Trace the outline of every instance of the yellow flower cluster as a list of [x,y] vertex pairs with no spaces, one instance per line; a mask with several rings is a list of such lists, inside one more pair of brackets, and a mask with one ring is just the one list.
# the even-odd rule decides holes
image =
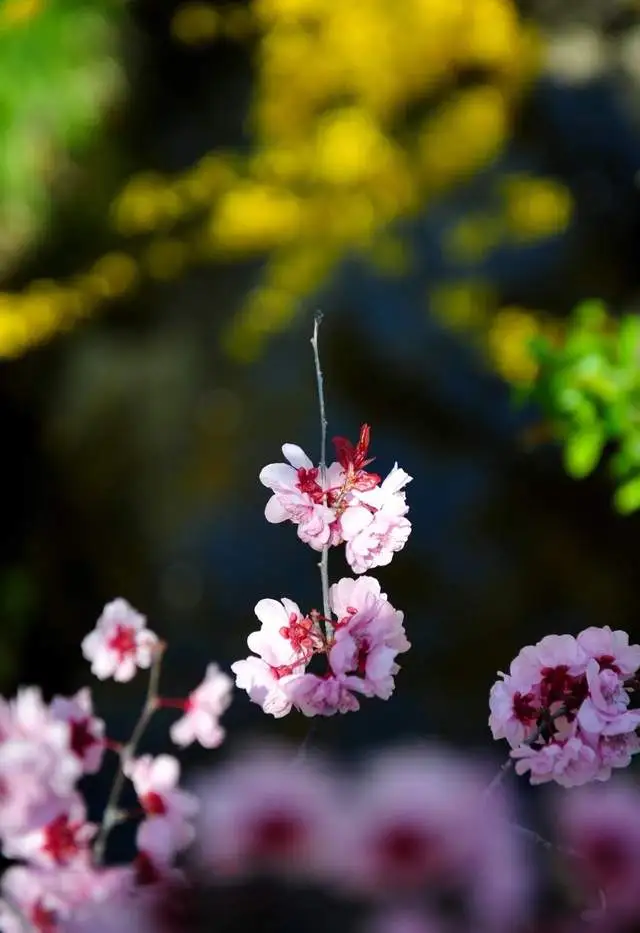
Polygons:
[[[87,313],[102,300],[126,294],[144,274],[161,279],[181,274],[188,261],[226,260],[253,254],[266,255],[263,278],[225,334],[226,349],[237,359],[253,359],[268,334],[286,327],[303,296],[318,286],[348,251],[360,251],[385,268],[400,271],[408,261],[401,245],[389,232],[391,222],[424,209],[435,198],[466,179],[496,156],[508,137],[512,111],[538,64],[537,34],[517,16],[513,0],[349,0],[252,0],[250,6],[216,8],[200,2],[183,3],[174,15],[173,33],[180,42],[199,43],[222,35],[254,40],[257,80],[249,121],[255,143],[248,158],[231,153],[208,153],[187,172],[173,178],[149,174],[133,177],[114,202],[110,219],[122,236],[137,237],[134,259],[119,253],[100,260],[91,271],[64,286],[43,282],[25,292],[0,297],[0,355],[13,355]],[[553,234],[567,223],[572,205],[564,189],[545,180],[516,177],[505,180],[503,213],[498,217],[465,219],[445,247],[467,260],[481,255],[506,236],[527,239]],[[473,315],[473,308],[461,309],[458,299],[458,316]]]

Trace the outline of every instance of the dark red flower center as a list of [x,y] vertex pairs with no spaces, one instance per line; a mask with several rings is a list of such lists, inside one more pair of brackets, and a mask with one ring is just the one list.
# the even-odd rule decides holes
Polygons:
[[70,722],[71,735],[70,740],[71,750],[81,759],[83,759],[86,751],[99,741],[90,731],[90,718],[84,718],[86,719]]
[[136,651],[136,639],[135,632],[131,627],[118,623],[114,633],[108,642],[108,647],[117,653],[121,662]]
[[575,713],[588,696],[588,682],[583,674],[576,676],[569,674],[567,665],[559,665],[553,668],[547,667],[541,670],[542,677],[541,686],[541,702],[543,707],[547,709],[556,703],[561,704],[566,709],[568,719],[574,718]]
[[57,929],[57,915],[53,910],[45,908],[41,899],[39,899],[32,908],[30,917],[32,925],[41,933],[54,933]]
[[620,837],[613,833],[604,832],[587,841],[582,847],[581,852],[594,879],[605,888],[613,882],[620,883],[628,874],[631,864],[630,854]]
[[156,792],[151,791],[141,797],[140,801],[147,815],[157,816],[166,814],[167,810],[166,803],[162,796]]
[[281,812],[271,812],[257,819],[252,828],[250,849],[253,857],[258,858],[265,858],[271,856],[284,856],[290,854],[298,845],[304,834],[304,824],[300,818],[292,814]]
[[151,885],[157,883],[161,878],[159,871],[147,853],[141,850],[138,853],[133,863],[136,883],[141,886]]
[[377,849],[383,871],[412,879],[423,878],[425,874],[433,872],[442,862],[442,844],[436,837],[409,824],[389,828],[378,840]]
[[314,467],[308,469],[300,468],[297,471],[298,481],[295,486],[303,493],[309,495],[314,503],[319,504],[323,502],[324,498],[324,493],[321,487],[317,481],[318,473],[318,468]]
[[520,692],[516,692],[513,697],[513,714],[518,721],[526,725],[529,725],[536,722],[540,713],[540,710],[533,693],[521,694]]
[[44,836],[42,850],[51,856],[56,864],[61,865],[68,863],[79,852],[81,847],[76,836],[81,825],[81,823],[70,823],[68,815],[62,814],[49,823],[43,830]]

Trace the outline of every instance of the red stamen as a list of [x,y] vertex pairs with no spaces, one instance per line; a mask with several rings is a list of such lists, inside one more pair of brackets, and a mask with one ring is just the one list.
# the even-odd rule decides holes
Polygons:
[[70,823],[68,815],[62,814],[49,823],[43,830],[44,838],[42,850],[51,856],[58,865],[66,864],[81,850],[77,838],[77,833],[81,826],[81,823]]
[[119,623],[113,636],[108,640],[108,647],[117,653],[121,662],[127,657],[136,652],[136,638],[134,630],[132,628]]
[[143,807],[146,814],[152,816],[157,816],[166,814],[167,810],[166,804],[161,795],[153,791],[151,791],[140,798],[140,802]]

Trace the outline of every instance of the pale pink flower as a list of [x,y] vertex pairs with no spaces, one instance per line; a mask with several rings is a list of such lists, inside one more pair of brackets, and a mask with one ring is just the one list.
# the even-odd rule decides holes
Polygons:
[[491,928],[515,928],[518,913],[525,909],[526,876],[515,840],[508,824],[508,812],[501,794],[486,798],[486,775],[470,768],[466,761],[436,748],[407,748],[385,752],[364,763],[362,778],[342,804],[350,818],[343,822],[335,846],[333,865],[335,882],[348,889],[384,898],[394,895],[412,895],[430,887],[438,892],[466,889],[482,926],[489,921]]
[[166,858],[168,850],[175,852],[187,847],[196,833],[189,819],[194,817],[198,808],[197,800],[193,795],[178,788],[180,766],[177,759],[168,755],[160,755],[154,758],[150,755],[145,755],[125,763],[124,772],[132,782],[147,818],[139,827],[137,837],[138,848],[153,855],[157,853],[160,858]]
[[540,712],[539,690],[522,687],[514,677],[503,675],[504,679],[496,682],[491,688],[489,700],[490,713],[489,724],[494,739],[505,738],[512,747],[516,747],[535,733]]
[[[640,739],[635,732],[626,734],[601,736],[597,738],[596,751],[601,763],[602,774],[609,777],[610,769],[626,768],[631,762],[632,756],[640,752]],[[585,740],[589,741],[589,736],[584,736]],[[609,768],[609,774],[605,772]]]
[[25,828],[22,832],[10,836],[5,840],[4,853],[9,858],[23,859],[43,868],[58,868],[80,863],[88,864],[90,855],[89,844],[97,829],[95,825],[87,822],[85,805],[81,797],[77,795],[64,805],[54,802],[49,809],[49,815],[40,814],[41,825],[31,828]]
[[94,716],[90,688],[82,688],[73,697],[67,698],[60,696],[54,696],[50,708],[53,719],[68,723],[70,728],[70,747],[81,762],[85,773],[96,773],[100,768],[105,747],[105,725],[104,721]]
[[376,566],[385,566],[391,562],[393,554],[404,547],[411,531],[411,524],[405,516],[408,509],[405,498],[404,487],[412,478],[396,464],[382,484],[366,491],[354,491],[347,507],[340,517],[340,525],[346,544],[346,559],[356,573],[363,573]]
[[607,787],[585,787],[563,796],[557,802],[557,813],[560,842],[580,857],[571,860],[571,865],[587,892],[599,889],[604,892],[606,903],[606,915],[613,930],[640,918],[640,901],[637,894],[640,889],[640,795],[636,786],[620,781]]
[[102,680],[112,677],[117,681],[122,682],[132,680],[138,668],[150,668],[158,642],[157,636],[147,628],[145,617],[132,608],[124,599],[116,599],[105,607],[93,631],[86,636],[81,644],[84,657],[92,662],[91,670],[94,675]]
[[253,653],[259,656],[274,668],[293,668],[305,663],[313,652],[314,647],[321,645],[321,637],[316,625],[304,617],[296,603],[284,596],[280,601],[273,599],[262,599],[255,606],[255,613],[261,623],[260,631],[251,633],[247,639],[248,646]]
[[607,777],[600,775],[600,761],[597,752],[578,735],[573,735],[563,741],[553,741],[541,747],[534,748],[524,745],[512,750],[511,757],[516,760],[515,769],[517,774],[522,775],[529,772],[531,784],[535,785],[554,781],[564,787],[575,787],[593,780],[601,780]]
[[[58,922],[68,914],[68,906],[56,890],[56,873],[44,872],[38,869],[15,866],[6,871],[2,879],[2,892],[9,901],[38,933],[52,933],[59,929]],[[21,920],[10,907],[0,900],[0,923],[4,933],[25,933]]]
[[68,723],[53,720],[48,706],[43,703],[39,688],[22,688],[8,706],[5,737],[0,744],[0,837],[15,836],[36,826],[43,815],[47,817],[52,808],[73,797],[75,785],[82,772],[81,763],[70,747],[70,728]]
[[599,662],[601,667],[610,667],[623,675],[630,675],[636,672],[640,667],[640,645],[629,645],[629,635],[622,630],[612,630],[608,625],[601,628],[590,627],[581,632],[577,637],[577,642],[589,658],[593,658]]
[[575,677],[585,673],[589,657],[587,653],[573,636],[567,634],[557,635],[552,634],[545,637],[538,642],[534,649],[541,669],[545,668],[552,669],[562,666],[568,668],[567,674]]
[[[2,877],[2,893],[22,914],[38,933],[77,933],[92,931],[91,925],[85,926],[83,922],[92,905],[109,901],[123,890],[127,871],[119,868],[111,869],[96,869],[84,864],[75,864],[55,871],[32,867],[15,866],[8,869]],[[0,903],[0,923],[3,933],[24,933],[24,928],[11,909]]]
[[231,669],[235,675],[237,688],[247,690],[252,701],[262,707],[265,712],[279,718],[289,713],[292,706],[291,699],[287,691],[289,685],[304,672],[305,667],[314,650],[321,642],[321,635],[316,624],[302,616],[298,605],[288,598],[284,598],[280,601],[273,599],[261,599],[255,607],[256,615],[262,623],[260,631],[251,633],[247,639],[248,647],[260,657],[252,656],[231,665]]
[[590,659],[587,669],[587,680],[589,688],[589,695],[582,704],[578,712],[578,723],[583,730],[589,733],[610,736],[633,732],[640,724],[640,710],[628,711],[630,699],[629,694],[624,688],[621,676],[609,668],[600,669],[598,660]]
[[237,687],[246,691],[251,701],[261,706],[264,712],[278,719],[286,715],[292,710],[292,702],[287,692],[288,685],[302,675],[304,667],[300,666],[295,673],[287,675],[279,675],[276,669],[260,658],[250,655],[248,658],[234,662],[231,666],[231,670],[235,674]]
[[231,703],[233,681],[229,676],[222,672],[217,664],[208,664],[203,682],[189,696],[185,702],[184,715],[170,727],[170,735],[173,742],[184,748],[197,740],[205,748],[216,748],[224,741],[225,731],[218,721]]
[[274,747],[252,748],[200,782],[197,792],[201,802],[196,851],[203,867],[227,878],[241,878],[252,872],[277,872],[314,877],[325,870],[333,857],[337,823],[341,821],[340,795],[322,763],[313,756],[304,761],[295,758],[295,749]]
[[305,673],[289,681],[284,688],[286,694],[295,707],[306,716],[310,717],[315,715],[330,716],[339,713],[353,712],[359,710],[359,702],[351,691],[360,689],[362,682],[360,678],[329,675],[322,677],[309,673]]
[[265,509],[265,517],[271,524],[288,520],[297,525],[299,538],[318,551],[332,543],[332,524],[336,519],[336,513],[325,501],[331,488],[342,485],[343,468],[336,462],[330,466],[324,478],[301,448],[296,445],[286,444],[281,449],[288,463],[275,463],[265,466],[259,474],[260,483],[272,490],[273,494]]
[[403,614],[393,608],[381,591],[377,581],[370,577],[361,577],[356,580],[344,578],[330,589],[330,602],[338,620],[335,627],[334,642],[329,655],[331,668],[337,676],[354,674],[362,679],[356,689],[366,695],[389,699],[394,688],[393,677],[399,668],[395,661],[397,654],[408,650],[410,646],[403,627]]

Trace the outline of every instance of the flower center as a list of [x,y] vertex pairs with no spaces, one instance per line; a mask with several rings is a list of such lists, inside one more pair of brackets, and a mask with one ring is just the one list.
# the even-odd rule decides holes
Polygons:
[[252,829],[251,852],[254,857],[281,856],[289,854],[301,840],[304,832],[303,822],[296,816],[286,813],[274,812],[265,815],[257,820]]
[[305,494],[309,495],[313,502],[320,505],[324,499],[324,493],[321,487],[317,481],[318,469],[314,467],[307,469],[301,467],[297,471],[298,481],[296,484],[296,488]]
[[77,839],[77,834],[80,824],[76,823],[70,823],[67,814],[61,814],[49,823],[44,829],[44,838],[42,850],[51,856],[54,862],[59,865],[67,864],[81,849]]
[[162,815],[166,814],[167,810],[165,801],[161,795],[154,791],[151,791],[141,797],[140,801],[147,815],[154,816]]
[[78,758],[83,759],[86,751],[99,741],[96,738],[90,731],[90,719],[86,719],[70,722],[71,732],[70,743],[72,751],[76,754]]
[[128,656],[135,653],[136,647],[136,640],[134,631],[131,627],[118,623],[114,633],[108,642],[108,647],[118,654],[120,662]]
[[42,899],[39,899],[32,908],[31,915],[31,921],[34,927],[41,933],[54,933],[57,929],[57,914],[52,910],[45,908]]

